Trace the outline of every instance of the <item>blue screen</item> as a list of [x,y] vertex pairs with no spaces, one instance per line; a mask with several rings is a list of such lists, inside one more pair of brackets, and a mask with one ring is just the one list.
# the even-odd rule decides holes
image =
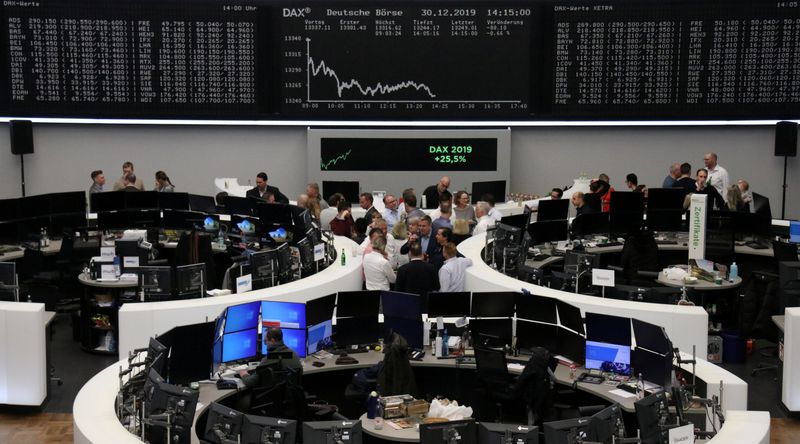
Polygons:
[[299,303],[268,301],[261,301],[262,325],[265,327],[276,327],[296,329],[304,329],[306,325],[305,314],[305,304]]
[[586,340],[586,346],[585,367],[588,369],[596,369],[622,375],[631,375],[630,358],[630,346],[626,345],[620,345],[590,341]]
[[308,327],[308,354],[314,353],[331,345],[332,339],[332,320],[328,320],[321,323]]
[[791,221],[790,224],[790,242],[796,244],[800,243],[800,221]]
[[[300,358],[304,358],[306,355],[306,333],[305,329],[282,329],[283,339],[284,344],[295,352]],[[263,356],[267,356],[267,345],[262,341],[261,351]]]
[[223,343],[222,362],[229,362],[251,358],[257,356],[257,329],[252,329],[226,334],[223,338]]
[[228,307],[227,312],[225,328],[225,334],[248,329],[257,328],[258,324],[259,311],[260,307],[260,302],[259,301],[238,305]]

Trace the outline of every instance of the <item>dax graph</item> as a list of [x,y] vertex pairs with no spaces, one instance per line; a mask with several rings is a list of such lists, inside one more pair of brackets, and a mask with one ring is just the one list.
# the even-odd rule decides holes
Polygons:
[[280,46],[282,93],[281,113],[300,116],[327,115],[334,111],[343,115],[370,118],[403,117],[446,117],[454,114],[479,117],[494,116],[521,116],[529,114],[530,86],[530,50],[532,9],[452,8],[402,7],[396,8],[357,7],[339,8],[315,6],[282,9]]

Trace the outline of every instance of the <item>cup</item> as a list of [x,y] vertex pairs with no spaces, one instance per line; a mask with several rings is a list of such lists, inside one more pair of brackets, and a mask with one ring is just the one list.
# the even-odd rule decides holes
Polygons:
[[383,428],[383,424],[384,420],[382,417],[378,416],[374,419],[374,429],[377,430],[382,430]]

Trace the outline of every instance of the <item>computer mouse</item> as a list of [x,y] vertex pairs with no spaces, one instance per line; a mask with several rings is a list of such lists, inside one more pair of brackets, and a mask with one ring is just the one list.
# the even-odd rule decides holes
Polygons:
[[315,367],[322,367],[326,364],[320,361],[315,361],[311,364]]

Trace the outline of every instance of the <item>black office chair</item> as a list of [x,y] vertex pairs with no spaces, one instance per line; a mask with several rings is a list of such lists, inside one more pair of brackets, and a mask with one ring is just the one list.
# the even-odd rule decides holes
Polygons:
[[[654,279],[653,272],[656,276],[659,269],[658,246],[651,231],[643,230],[628,235],[622,251],[621,260],[625,282],[631,285],[652,285]],[[638,272],[651,272],[641,274]]]
[[777,271],[777,263],[782,262],[793,262],[798,261],[798,252],[797,245],[777,240],[772,241],[773,254],[776,264],[775,268]]
[[504,406],[519,406],[522,401],[515,390],[513,384],[513,380],[508,371],[505,354],[504,350],[479,347],[475,347],[475,359],[477,370],[477,377],[478,381],[481,386],[477,390],[479,394],[493,401],[497,409],[497,418],[498,422],[503,422],[504,416]]
[[[779,337],[779,331],[772,321],[771,316],[784,313],[780,299],[779,292],[780,283],[778,275],[761,271],[752,273],[742,296],[741,301],[739,325],[745,338],[761,339],[777,344]],[[751,375],[767,370],[778,370],[777,362],[771,361],[767,363],[761,361],[756,368],[752,370]],[[776,357],[777,347],[768,346],[759,350],[761,355],[767,357]],[[772,350],[767,352],[767,348]]]

